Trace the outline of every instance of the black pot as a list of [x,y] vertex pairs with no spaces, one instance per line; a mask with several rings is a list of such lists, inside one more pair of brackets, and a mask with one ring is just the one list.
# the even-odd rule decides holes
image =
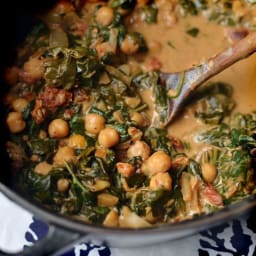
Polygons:
[[[49,224],[49,231],[47,236],[38,242],[32,247],[27,247],[20,255],[48,255],[79,242],[85,242],[95,238],[113,247],[135,247],[156,244],[187,236],[230,220],[235,217],[247,215],[256,209],[256,197],[252,196],[240,202],[227,207],[217,212],[208,215],[196,217],[192,220],[183,221],[183,222],[145,229],[128,229],[110,228],[88,224],[60,215],[53,213],[21,196],[14,188],[14,181],[12,172],[10,170],[8,158],[5,146],[5,141],[7,134],[4,130],[4,113],[3,105],[0,105],[0,119],[2,123],[0,148],[1,152],[0,157],[2,167],[0,173],[0,191],[10,199],[42,220]],[[15,46],[21,42],[35,21],[34,14],[52,5],[55,1],[35,1],[31,5],[31,2],[18,1],[8,1],[4,11],[7,15],[5,17],[1,16],[2,34],[1,45],[2,51],[1,70],[11,62],[14,55]],[[2,96],[5,92],[6,88],[2,86],[0,90]],[[61,255],[57,253],[53,255]]]

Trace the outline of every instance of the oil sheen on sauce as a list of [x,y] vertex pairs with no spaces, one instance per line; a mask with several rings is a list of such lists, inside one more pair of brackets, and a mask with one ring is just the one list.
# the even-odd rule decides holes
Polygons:
[[[225,35],[226,27],[210,22],[205,18],[201,16],[195,17],[181,17],[173,26],[168,27],[160,20],[157,25],[153,24],[148,24],[137,22],[131,26],[131,30],[136,30],[142,33],[149,45],[149,54],[140,62],[146,69],[149,59],[153,57],[158,59],[162,65],[161,71],[166,72],[173,72],[180,71],[200,63],[231,45]],[[236,103],[235,112],[247,113],[256,110],[256,54],[246,59],[239,62],[230,67],[208,81],[219,81],[229,83],[233,88],[233,97]],[[193,136],[196,131],[200,130],[203,124],[194,118],[193,109],[189,108],[185,108],[175,121],[170,124],[168,130],[169,134],[182,139],[190,143],[193,150],[190,153],[196,152],[201,146],[194,142]],[[199,28],[199,34],[195,37],[190,36],[186,31],[191,28]],[[148,104],[151,97],[149,91],[142,97]]]

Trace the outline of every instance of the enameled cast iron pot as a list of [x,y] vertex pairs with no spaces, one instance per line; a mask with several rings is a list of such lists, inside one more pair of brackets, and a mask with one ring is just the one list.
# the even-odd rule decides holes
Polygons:
[[[8,160],[5,145],[7,134],[4,128],[4,112],[3,105],[0,105],[0,112],[1,128],[0,137],[1,141],[0,156],[1,165],[0,178],[0,191],[13,201],[39,218],[49,224],[49,231],[47,236],[38,242],[33,247],[29,247],[17,255],[61,255],[59,250],[78,242],[84,242],[96,239],[101,241],[113,247],[135,247],[156,244],[180,238],[222,223],[236,217],[247,215],[256,209],[256,197],[252,196],[238,203],[234,204],[214,213],[204,216],[200,216],[193,219],[174,224],[151,228],[135,230],[129,229],[108,228],[94,225],[86,224],[70,218],[53,213],[32,202],[29,201],[23,197],[15,190],[13,185],[15,181],[8,165]],[[21,42],[33,24],[34,20],[34,14],[54,4],[54,0],[48,1],[34,1],[31,3],[28,1],[9,1],[5,1],[5,16],[1,15],[0,19],[1,37],[1,72],[5,66],[11,63],[14,52],[15,46]],[[1,97],[5,91],[4,82],[2,81],[0,89]]]

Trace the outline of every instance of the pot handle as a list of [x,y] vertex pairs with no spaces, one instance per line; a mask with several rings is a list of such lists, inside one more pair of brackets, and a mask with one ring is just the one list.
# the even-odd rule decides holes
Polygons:
[[0,249],[0,255],[13,256],[50,256],[61,256],[77,244],[81,243],[90,242],[92,238],[90,235],[75,233],[71,231],[55,226],[50,226],[47,235],[43,238],[35,242],[33,245],[24,247],[23,250],[17,253],[2,253]]
[[[73,246],[78,243],[87,242],[92,238],[88,238],[91,236],[85,233],[81,233],[72,231],[68,229],[62,228],[55,224],[54,225],[46,221],[46,223],[49,227],[47,235],[34,243],[33,245],[24,247],[23,251],[16,254],[5,254],[3,255],[24,256],[58,256],[62,254],[58,253],[63,249],[68,250]],[[0,182],[0,191],[11,200],[15,202],[19,202],[21,207],[25,209],[29,209],[29,204],[26,200],[22,198],[4,184]],[[0,255],[2,255],[1,252],[0,250]]]
[[49,256],[60,255],[57,251],[62,251],[63,247],[66,250],[71,249],[74,245],[80,241],[83,241],[82,237],[84,237],[81,234],[70,231],[56,226],[50,225],[49,228],[47,235],[43,238],[35,242],[32,246],[28,246],[24,247],[24,249],[20,254],[19,252],[19,256],[35,256],[33,255],[42,256]]

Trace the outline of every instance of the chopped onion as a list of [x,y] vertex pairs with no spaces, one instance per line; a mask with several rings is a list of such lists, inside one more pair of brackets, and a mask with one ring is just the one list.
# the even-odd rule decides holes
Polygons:
[[119,221],[120,227],[127,228],[140,228],[151,227],[152,225],[142,218],[140,217],[129,209],[127,206],[123,206],[121,212],[121,216],[119,217]]

